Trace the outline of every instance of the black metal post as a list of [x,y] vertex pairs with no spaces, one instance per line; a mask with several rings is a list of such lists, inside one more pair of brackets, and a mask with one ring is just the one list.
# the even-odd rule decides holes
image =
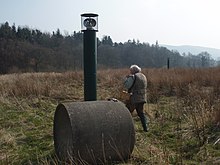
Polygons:
[[84,100],[87,101],[93,101],[97,100],[96,81],[96,75],[97,57],[97,44],[96,35],[96,31],[92,30],[85,30],[84,33],[83,41],[84,45]]
[[170,67],[170,61],[168,57],[167,59],[167,69],[171,68]]

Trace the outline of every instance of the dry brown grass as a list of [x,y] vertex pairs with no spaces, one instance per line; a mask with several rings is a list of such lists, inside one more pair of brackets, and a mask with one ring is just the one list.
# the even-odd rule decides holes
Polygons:
[[[67,98],[75,100],[83,100],[83,74],[82,70],[77,72],[51,73],[30,73],[18,74],[0,75],[0,95],[4,97],[10,96],[22,97],[39,96],[48,97],[58,99],[65,99]],[[220,92],[220,68],[211,68],[209,69],[169,69],[171,70],[163,69],[143,69],[143,73],[147,76],[148,82],[148,93],[149,98],[153,97],[152,100],[158,100],[161,95],[171,96],[173,95],[184,96],[188,95],[189,91],[189,86],[195,86],[198,88],[207,89],[212,89],[214,95],[218,96]],[[110,97],[115,97],[120,99],[122,97],[122,91],[124,90],[122,84],[124,77],[129,73],[129,69],[110,69],[106,70],[102,70],[97,72],[97,91],[99,99],[104,99]]]
[[67,99],[78,100],[83,98],[82,93],[83,87],[82,76],[83,78],[82,72],[66,72],[64,73],[32,73],[16,74],[2,75],[0,78],[0,92],[1,96],[6,97],[25,97],[23,98],[32,97],[47,97],[57,99]]
[[[188,156],[183,155],[189,150],[184,145],[185,141],[195,138],[198,142],[201,148],[212,140],[217,143],[218,136],[211,132],[210,126],[216,129],[220,122],[220,68],[212,68],[208,69],[143,69],[143,73],[147,76],[148,82],[147,97],[148,95],[148,103],[144,106],[148,114],[152,131],[147,135],[140,132],[141,127],[138,119],[134,116],[136,122],[137,142],[131,160],[126,164],[167,164],[171,162],[181,163]],[[53,150],[52,141],[52,133],[51,129],[53,117],[53,112],[58,102],[67,101],[83,101],[83,71],[77,72],[51,73],[29,73],[0,75],[0,111],[2,116],[0,116],[0,144],[5,147],[0,150],[0,160],[4,160],[4,162],[22,162],[22,157],[28,158],[28,152],[36,152],[31,149],[27,151],[23,151],[23,155],[19,155],[21,145],[18,141],[25,143],[28,138],[39,141],[39,146],[45,146],[49,150]],[[122,101],[126,101],[126,95],[122,94],[124,89],[122,85],[123,79],[129,73],[129,69],[110,69],[97,71],[97,96],[98,100],[105,100],[109,98],[115,98]],[[36,160],[45,164],[50,164],[51,160],[40,158]],[[167,142],[167,136],[172,136],[169,134],[173,132],[175,140],[171,142]],[[195,160],[199,157],[201,157],[200,153],[205,154],[200,151],[195,158],[189,158]],[[41,140],[46,138],[48,140],[46,146]],[[177,147],[169,147],[166,143],[171,143]],[[214,154],[209,152],[209,157]],[[53,163],[56,164],[56,160],[52,160]],[[48,150],[46,154],[41,154],[44,156],[48,154]],[[171,128],[168,126],[174,124]],[[30,131],[33,129],[37,132]],[[43,135],[35,135],[40,133]]]
[[[147,76],[148,82],[148,90],[147,94],[149,103],[157,103],[162,96],[177,96],[189,101],[193,99],[192,104],[196,101],[197,97],[202,97],[202,102],[205,99],[206,104],[214,104],[208,106],[211,108],[217,109],[216,103],[219,98],[220,92],[220,68],[211,68],[209,69],[169,69],[171,70],[163,69],[143,69],[143,73]],[[48,98],[60,101],[64,100],[79,101],[83,101],[83,74],[82,70],[77,72],[53,73],[30,73],[18,74],[0,75],[0,100],[4,101],[8,100],[5,98],[13,98],[16,102],[16,98]],[[105,100],[113,97],[125,102],[127,96],[123,94],[123,90],[125,90],[122,85],[123,79],[129,73],[128,69],[111,69],[107,70],[102,70],[97,72],[97,90],[98,100]],[[220,122],[218,112],[214,112],[217,114],[215,121]]]

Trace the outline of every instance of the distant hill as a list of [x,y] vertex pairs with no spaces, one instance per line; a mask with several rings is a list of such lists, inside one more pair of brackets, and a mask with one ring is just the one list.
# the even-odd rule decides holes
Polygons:
[[202,52],[206,52],[205,51],[209,53],[213,59],[218,60],[220,59],[220,49],[206,47],[196,46],[184,45],[180,46],[164,45],[160,45],[164,47],[165,47],[170,50],[175,50],[179,52],[181,54],[185,53],[188,54],[189,52],[194,55],[197,55]]

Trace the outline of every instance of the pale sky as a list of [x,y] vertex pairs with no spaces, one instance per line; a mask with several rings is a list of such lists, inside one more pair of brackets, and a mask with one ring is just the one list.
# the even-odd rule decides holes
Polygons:
[[152,44],[155,44],[156,40],[160,44],[165,44],[177,46],[182,45],[202,46],[220,49],[220,23],[219,19],[220,13],[220,0],[0,0],[0,23],[4,23],[8,21],[11,27],[14,22],[16,26],[27,26],[32,29],[38,29],[44,32],[50,32],[55,31],[59,28],[62,33],[68,32],[70,35],[75,31],[81,31],[81,19],[80,15],[84,13],[93,13],[98,14],[98,24],[99,30],[97,33],[97,37],[101,38],[105,35],[110,36],[114,42],[126,42],[130,39],[133,40],[133,39]]

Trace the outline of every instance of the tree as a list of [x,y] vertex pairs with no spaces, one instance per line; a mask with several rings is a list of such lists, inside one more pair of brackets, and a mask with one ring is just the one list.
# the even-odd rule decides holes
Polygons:
[[29,41],[29,43],[32,39],[31,30],[27,27],[23,27],[25,28],[18,27],[17,33],[16,34],[19,39],[25,41]]
[[113,42],[110,36],[104,36],[102,39],[101,43],[104,45],[106,45],[113,46]]
[[197,55],[200,57],[201,61],[201,67],[209,67],[210,65],[209,66],[210,62],[210,54],[206,52],[201,52],[201,53]]
[[[8,22],[6,22],[0,25],[0,73],[2,74],[9,73],[12,68],[15,68],[19,71],[26,71],[33,70],[37,72],[40,71],[61,71],[82,69],[83,63],[83,33],[74,31],[72,35],[62,35],[59,29],[51,34],[50,32],[44,33],[37,29],[31,29],[26,26],[16,28],[15,23],[11,28]],[[104,36],[101,40],[97,37],[98,55],[98,66],[112,68],[127,67],[134,63],[144,68],[148,67],[166,67],[168,57],[170,60],[170,67],[210,67],[216,65],[216,61],[212,59],[207,52],[202,52],[198,55],[186,54],[181,55],[176,51],[171,51],[164,47],[159,46],[157,41],[155,45],[151,45],[148,43],[142,43],[138,40],[129,40],[124,43],[119,43],[113,42],[110,36]]]
[[11,27],[10,27],[8,22],[4,23],[6,24],[2,24],[2,26],[0,28],[0,37],[5,38],[12,38],[12,31]]

